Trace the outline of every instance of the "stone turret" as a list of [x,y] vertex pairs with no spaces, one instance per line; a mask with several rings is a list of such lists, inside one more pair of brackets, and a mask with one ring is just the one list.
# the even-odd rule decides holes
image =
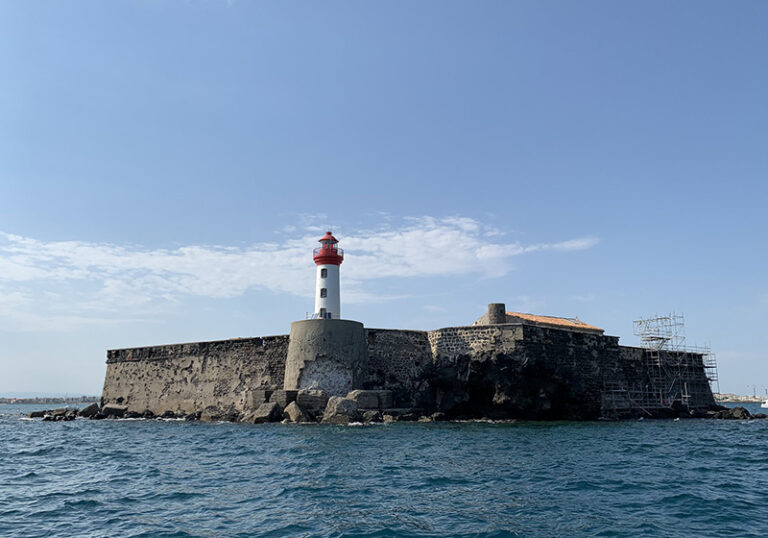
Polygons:
[[504,303],[492,303],[488,305],[488,324],[494,325],[497,324],[504,324],[507,322],[506,313],[506,308]]

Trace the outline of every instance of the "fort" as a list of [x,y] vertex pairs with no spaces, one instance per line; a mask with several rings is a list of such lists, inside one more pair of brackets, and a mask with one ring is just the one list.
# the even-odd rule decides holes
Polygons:
[[112,350],[107,352],[107,367],[101,406],[120,415],[168,415],[259,422],[283,420],[341,422],[388,419],[557,419],[584,420],[610,417],[700,415],[716,406],[710,386],[711,368],[705,353],[656,345],[641,347],[620,346],[618,337],[605,335],[603,330],[577,319],[507,312],[503,303],[492,303],[480,318],[467,325],[424,331],[369,328],[356,321],[341,319],[338,281],[343,252],[329,231],[313,254],[318,268],[315,311],[312,318],[291,323],[290,334]]

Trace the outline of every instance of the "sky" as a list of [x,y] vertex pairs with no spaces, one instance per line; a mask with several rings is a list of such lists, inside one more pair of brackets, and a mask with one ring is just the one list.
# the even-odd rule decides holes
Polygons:
[[493,302],[505,302],[509,310],[579,318],[634,346],[633,319],[672,312],[684,314],[689,344],[710,344],[718,359],[721,391],[745,394],[768,390],[768,215],[768,3],[761,0],[624,2],[575,0],[268,1],[170,0],[35,2],[11,0],[0,2],[0,395],[11,392],[101,393],[107,349],[288,333],[289,324],[312,310],[315,272],[311,252],[325,231],[332,230],[347,253],[341,269],[342,316],[375,327],[425,329],[471,324]]

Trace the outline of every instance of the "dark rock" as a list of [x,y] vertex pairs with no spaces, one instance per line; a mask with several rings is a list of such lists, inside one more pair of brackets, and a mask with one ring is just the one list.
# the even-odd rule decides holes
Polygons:
[[768,418],[768,415],[763,413],[754,413],[751,418],[756,419],[764,419]]
[[124,415],[123,419],[124,418],[130,418],[132,419],[143,418],[143,414],[135,411],[127,411]]
[[[194,419],[198,419],[203,422],[214,422],[218,421],[233,422],[237,422],[240,418],[240,413],[232,408],[222,409],[215,406],[208,406],[201,412],[194,414]],[[186,415],[183,417],[186,421],[190,415]]]
[[173,411],[171,410],[167,410],[162,413],[161,417],[165,419],[173,419],[178,418],[177,414]]
[[306,414],[295,400],[287,405],[283,412],[283,418],[293,423],[301,423],[310,422],[311,418]]
[[229,422],[238,422],[241,418],[241,413],[233,409],[227,409],[222,416],[221,420]]
[[146,419],[150,419],[155,418],[155,414],[151,411],[150,410],[146,410],[142,413],[142,417]]
[[107,416],[100,412],[89,418],[92,420],[99,420],[106,419],[107,417]]
[[[585,384],[567,370],[558,368],[550,360],[528,361],[526,353],[489,350],[469,353],[465,355],[437,356],[424,375],[432,395],[428,412],[444,412],[452,419],[463,417],[470,419],[485,417],[495,420],[512,418],[544,420],[560,419],[575,420],[594,420],[601,416],[602,398],[599,387]],[[563,341],[557,344],[565,346],[567,342]]]
[[749,419],[751,415],[748,410],[744,408],[739,406],[732,409],[731,412],[731,418],[736,419]]
[[352,422],[356,422],[360,420],[357,403],[353,400],[348,399],[337,396],[332,396],[329,399],[321,421],[327,424],[348,424]]
[[299,390],[296,399],[296,403],[309,415],[314,418],[321,416],[325,409],[329,398],[328,394],[322,390],[310,389],[308,390]]
[[196,412],[188,414],[184,417],[185,422],[186,421],[197,421],[201,419],[202,413],[203,412],[197,411]]
[[47,413],[54,417],[63,416],[64,416],[69,412],[69,408],[58,408]]
[[283,417],[282,408],[277,402],[269,402],[261,405],[249,416],[249,422],[257,423],[277,422],[281,421]]
[[79,416],[88,418],[92,417],[98,413],[100,409],[98,403],[92,403],[87,406],[79,410],[78,414]]
[[105,417],[112,418],[122,418],[127,410],[127,406],[123,405],[111,404],[107,404],[102,407],[101,412]]
[[363,412],[363,421],[367,423],[378,423],[383,422],[383,418],[381,412],[377,410],[368,410]]
[[224,413],[218,407],[214,406],[208,406],[201,412],[199,420],[202,422],[215,422],[221,420]]
[[28,414],[28,418],[43,418],[46,414],[50,414],[50,410],[41,410],[37,411],[33,411]]
[[714,418],[719,419],[727,419],[725,420],[734,419],[740,419],[742,420],[750,418],[750,413],[743,407],[738,406],[733,408],[726,408],[716,412],[715,411]]

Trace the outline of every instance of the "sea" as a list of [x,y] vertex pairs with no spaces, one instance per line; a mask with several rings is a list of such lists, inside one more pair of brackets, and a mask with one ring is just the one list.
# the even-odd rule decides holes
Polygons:
[[[158,420],[44,422],[24,417],[32,410],[49,406],[0,405],[0,536],[5,537],[401,537],[616,536],[768,536],[768,420],[653,420],[612,422],[418,423],[354,426],[206,423]],[[744,405],[752,412],[759,412],[759,405]]]

